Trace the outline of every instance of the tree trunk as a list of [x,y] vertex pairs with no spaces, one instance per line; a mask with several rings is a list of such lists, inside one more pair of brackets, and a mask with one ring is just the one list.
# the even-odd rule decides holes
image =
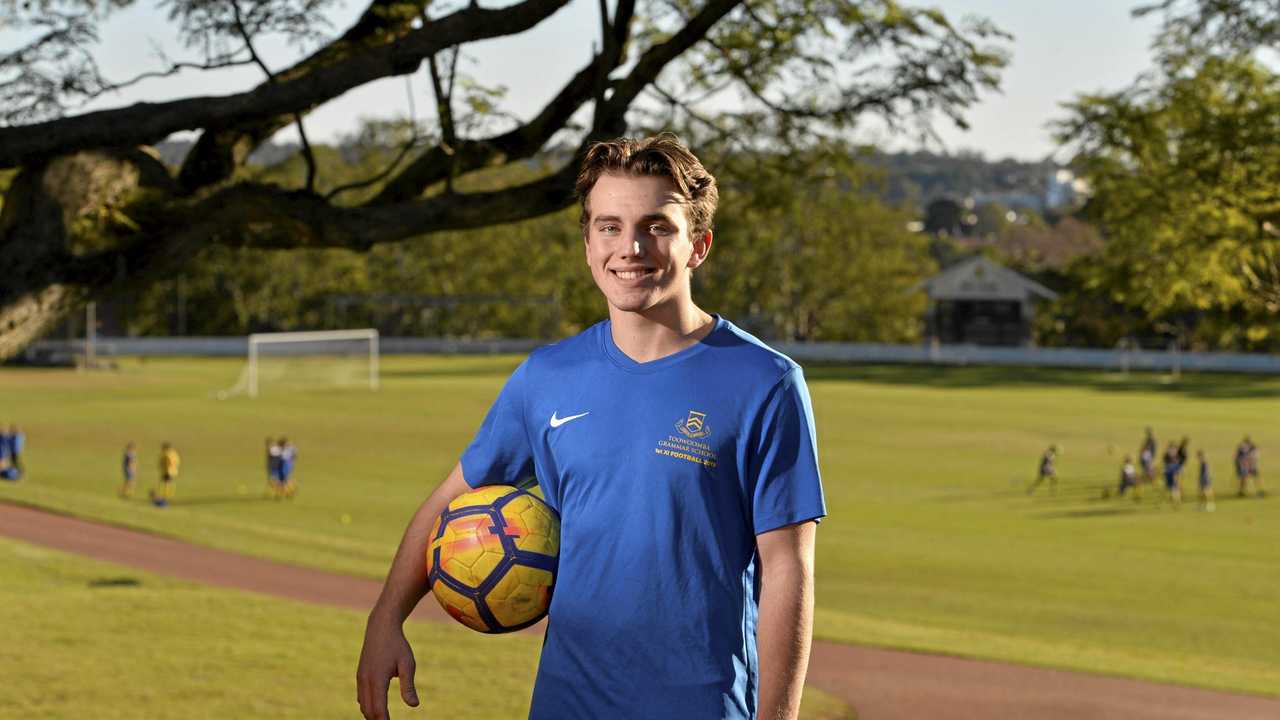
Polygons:
[[151,194],[169,195],[174,184],[163,164],[149,153],[139,149],[82,151],[23,168],[6,194],[0,223],[0,360],[10,358],[54,327],[69,312],[108,289],[127,268],[130,256],[144,250],[138,224],[126,215],[123,208]]

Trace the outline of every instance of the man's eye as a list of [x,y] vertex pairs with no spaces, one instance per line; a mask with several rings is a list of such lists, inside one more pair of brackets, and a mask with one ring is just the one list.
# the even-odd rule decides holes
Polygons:
[[606,225],[599,228],[600,232],[607,234],[616,234],[619,230],[618,226],[614,225]]
[[660,224],[654,224],[649,226],[649,232],[654,235],[662,235],[669,234],[670,230],[667,226]]

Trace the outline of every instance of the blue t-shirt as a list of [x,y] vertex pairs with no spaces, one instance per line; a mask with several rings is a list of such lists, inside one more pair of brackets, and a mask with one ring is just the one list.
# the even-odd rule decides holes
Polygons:
[[469,485],[514,484],[536,475],[547,501],[561,514],[561,559],[529,717],[539,720],[618,718],[755,718],[757,687],[756,623],[760,589],[756,534],[825,516],[811,404],[800,366],[719,317],[712,332],[700,342],[673,355],[639,364],[615,347],[607,320],[561,343],[536,350],[511,376],[460,462]]

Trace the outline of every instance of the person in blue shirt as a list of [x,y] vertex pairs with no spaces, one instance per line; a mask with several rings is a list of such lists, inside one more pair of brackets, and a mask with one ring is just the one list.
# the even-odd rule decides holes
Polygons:
[[135,443],[131,441],[126,444],[123,452],[121,464],[123,479],[118,493],[121,498],[127,499],[132,497],[135,488],[137,467],[137,456]]
[[282,492],[282,484],[280,479],[281,453],[282,449],[275,439],[268,437],[265,442],[266,453],[267,495],[278,499]]
[[714,179],[676,138],[663,136],[597,143],[586,154],[578,182],[585,259],[607,305],[608,319],[562,342],[537,350],[514,371],[453,471],[423,504],[411,522],[368,622],[357,675],[358,699],[365,718],[386,718],[389,680],[398,676],[402,701],[416,707],[415,659],[400,626],[425,592],[424,556],[431,524],[450,500],[474,487],[536,479],[562,521],[559,569],[530,708],[534,720],[594,720],[600,718],[797,718],[811,640],[815,525],[825,514],[812,409],[800,366],[725,320],[704,311],[691,299],[690,274],[708,258],[717,193]]
[[1181,500],[1180,474],[1181,468],[1179,447],[1174,441],[1170,441],[1167,446],[1162,459],[1165,487],[1168,499],[1176,506],[1180,504]]
[[295,468],[297,457],[296,447],[286,438],[281,437],[278,444],[279,450],[278,479],[279,483],[279,490],[283,497],[291,499],[295,495],[297,487],[296,482],[292,476]]
[[1200,448],[1197,452],[1199,464],[1198,484],[1200,495],[1200,507],[1202,511],[1213,512],[1215,509],[1215,499],[1210,470],[1204,450]]
[[16,425],[11,425],[7,434],[0,429],[0,479],[15,481],[21,479],[24,471],[22,460],[22,454],[24,450],[25,436]]
[[18,472],[11,462],[11,447],[9,434],[0,426],[0,479],[7,480],[18,480]]

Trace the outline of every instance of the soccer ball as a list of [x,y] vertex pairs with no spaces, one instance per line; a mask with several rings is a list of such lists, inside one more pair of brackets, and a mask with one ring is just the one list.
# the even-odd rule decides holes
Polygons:
[[549,608],[558,568],[560,522],[557,514],[538,496],[509,485],[494,485],[467,492],[453,500],[433,525],[426,556],[427,586],[446,612],[461,623],[482,633],[503,633],[522,629],[542,620]]

